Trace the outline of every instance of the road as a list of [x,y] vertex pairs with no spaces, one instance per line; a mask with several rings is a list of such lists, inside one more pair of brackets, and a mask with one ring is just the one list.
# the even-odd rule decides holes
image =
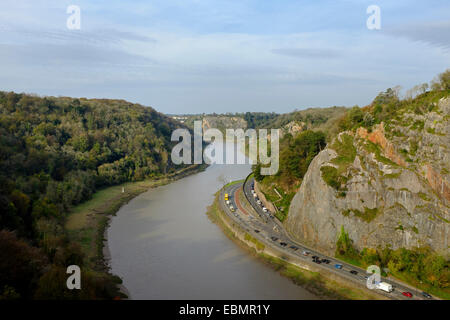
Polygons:
[[[253,178],[249,178],[245,183],[240,182],[228,186],[220,192],[220,203],[223,210],[228,215],[249,233],[267,246],[276,248],[289,257],[298,257],[313,264],[318,267],[347,279],[366,286],[366,278],[369,274],[364,270],[337,259],[333,257],[329,257],[315,250],[297,242],[290,237],[280,222],[269,212],[265,213],[260,205],[258,205],[252,194],[251,189],[254,182]],[[376,292],[391,299],[406,300],[431,300],[422,296],[421,291],[413,289],[395,281],[382,277],[381,281],[389,282],[395,290],[390,293],[375,288]],[[239,192],[245,192],[246,199],[255,210],[245,210],[237,197]],[[312,261],[312,256],[317,256],[321,259],[327,259],[331,262],[317,264]],[[229,198],[230,204],[236,209],[233,213],[225,202],[224,197],[225,192],[229,194]],[[406,291],[412,293],[412,298],[406,297],[401,293]],[[336,263],[342,265],[341,269],[334,268]],[[303,255],[305,251],[309,252],[308,256]],[[357,274],[349,273],[356,270]]]

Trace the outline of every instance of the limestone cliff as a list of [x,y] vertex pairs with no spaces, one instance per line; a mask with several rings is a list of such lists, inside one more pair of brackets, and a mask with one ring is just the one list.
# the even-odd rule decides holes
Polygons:
[[450,145],[450,127],[449,123],[450,105],[450,97],[439,100],[422,114],[406,112],[389,121],[374,126],[369,130],[362,128],[341,133],[322,151],[312,161],[298,191],[291,202],[288,216],[284,223],[289,232],[294,238],[334,255],[336,240],[342,225],[346,229],[356,248],[384,246],[390,245],[392,249],[402,247],[409,248],[427,246],[448,257],[450,253],[450,185],[449,181]]

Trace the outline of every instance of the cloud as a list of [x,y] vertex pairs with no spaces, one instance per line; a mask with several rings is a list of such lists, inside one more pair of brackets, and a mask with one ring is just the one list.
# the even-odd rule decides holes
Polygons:
[[16,40],[28,41],[65,42],[75,42],[79,43],[101,45],[108,44],[121,45],[125,41],[134,41],[150,43],[156,43],[155,39],[135,32],[127,31],[122,31],[111,28],[107,28],[88,30],[83,29],[79,30],[57,29],[37,29],[27,28],[20,26],[2,25],[0,29],[4,35],[8,34],[12,38]]
[[322,48],[282,48],[280,49],[276,49],[272,50],[273,53],[283,55],[300,58],[313,59],[328,59],[335,58],[341,56],[340,52],[332,49]]
[[[0,89],[57,95],[117,97],[157,107],[161,112],[213,112],[252,110],[257,111],[287,111],[304,105],[365,104],[372,100],[376,93],[398,84],[409,87],[429,80],[448,66],[450,52],[441,48],[449,48],[450,39],[449,24],[444,17],[435,16],[436,11],[445,12],[444,6],[420,4],[416,7],[399,1],[382,4],[383,23],[381,32],[368,31],[365,26],[366,13],[365,6],[352,0],[339,3],[329,0],[313,2],[288,0],[269,2],[250,0],[237,1],[213,0],[120,1],[116,0],[76,1],[82,9],[82,30],[66,30],[66,6],[70,3],[47,0],[4,0],[8,3],[0,13]],[[385,21],[396,21],[396,26],[386,26]],[[408,24],[417,19],[424,22],[418,24]]]
[[447,50],[450,49],[450,21],[441,21],[437,22],[432,22],[412,23],[399,26],[386,27],[384,30],[389,35],[406,38],[410,40],[415,41],[427,43]]
[[11,44],[0,44],[0,61],[3,66],[19,65],[22,66],[45,66],[49,68],[56,67],[63,65],[94,68],[107,65],[112,66],[145,66],[154,65],[155,61],[150,58],[128,53],[123,50],[98,46],[86,45],[81,45],[77,43],[69,44],[47,44],[34,43],[21,45]]

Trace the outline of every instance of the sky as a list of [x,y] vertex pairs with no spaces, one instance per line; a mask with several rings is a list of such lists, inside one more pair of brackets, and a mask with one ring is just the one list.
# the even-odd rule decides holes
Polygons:
[[[291,0],[129,0],[125,1],[109,0],[1,0],[0,21],[0,90],[30,93],[41,95],[123,99],[151,107],[168,114],[257,111],[282,113],[312,107],[368,105],[379,92],[397,85],[407,89],[430,80],[450,67],[450,1],[412,1],[317,0],[313,1]],[[380,9],[381,29],[369,30],[366,25],[369,5],[377,5]],[[80,29],[69,29],[66,22],[71,15],[66,9],[71,5],[80,7]]]

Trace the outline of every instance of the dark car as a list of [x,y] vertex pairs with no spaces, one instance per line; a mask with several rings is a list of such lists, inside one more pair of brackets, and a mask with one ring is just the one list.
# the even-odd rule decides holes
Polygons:
[[314,255],[315,256],[312,256],[313,261],[314,260],[319,258],[319,257]]
[[276,237],[271,237],[272,242],[273,241],[277,241],[279,239]]
[[284,247],[288,244],[284,242],[281,242],[280,245]]
[[315,259],[312,261],[318,264],[321,264],[322,262],[318,259]]
[[358,274],[358,272],[354,270],[351,270],[350,273],[356,275]]
[[298,250],[298,247],[294,246],[295,245],[291,245],[290,248],[296,251]]
[[431,299],[433,297],[431,295],[426,292],[422,292],[422,294],[421,292],[422,296],[428,299]]
[[259,233],[260,231],[256,229],[254,231],[255,233]]
[[330,262],[330,260],[324,258],[324,259],[321,260],[322,263],[329,264]]

